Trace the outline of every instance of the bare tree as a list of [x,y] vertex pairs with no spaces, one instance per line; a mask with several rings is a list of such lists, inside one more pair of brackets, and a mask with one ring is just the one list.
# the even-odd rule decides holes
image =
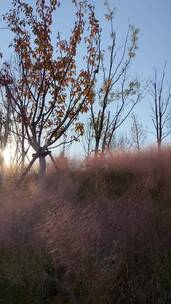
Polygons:
[[93,124],[91,118],[89,118],[89,120],[85,125],[85,130],[84,134],[82,138],[82,141],[84,152],[87,159],[91,154],[92,150],[93,152],[94,138],[94,133]]
[[1,94],[0,111],[0,166],[2,170],[3,162],[3,153],[9,141],[10,134],[11,118],[11,109],[10,104],[8,101],[8,95],[5,90],[1,90]]
[[165,68],[164,66],[161,77],[157,75],[159,74],[158,73],[156,69],[154,75],[154,80],[151,81],[150,87],[150,91],[152,98],[152,120],[155,131],[156,140],[158,149],[159,150],[161,149],[161,145],[163,140],[171,133],[171,129],[169,126],[171,118],[170,108],[171,94],[171,86],[167,86],[165,76],[166,78]]
[[117,48],[116,37],[116,33],[114,32],[113,19],[114,13],[106,2],[107,10],[106,18],[110,23],[111,30],[110,35],[111,43],[107,51],[101,51],[100,70],[101,76],[98,75],[98,79],[102,79],[102,83],[100,85],[98,80],[95,88],[94,89],[94,102],[91,107],[91,117],[93,125],[95,140],[95,147],[94,149],[96,154],[100,151],[104,152],[110,148],[113,137],[116,131],[124,122],[140,99],[140,85],[136,78],[132,79],[128,76],[129,68],[136,52],[137,46],[138,29],[131,25],[129,27],[123,46]]
[[132,120],[131,131],[130,141],[132,146],[139,152],[141,149],[145,141],[146,137],[146,130],[143,126],[142,123],[139,122],[137,116],[133,113],[131,117]]
[[123,133],[118,135],[118,137],[116,133],[115,133],[112,139],[111,145],[111,149],[114,151],[116,150],[125,151],[129,150],[131,147],[130,139],[129,138],[127,134],[128,133]]
[[23,171],[25,166],[26,166],[26,162],[28,162],[30,161],[28,155],[29,149],[30,151],[30,146],[28,142],[24,126],[24,124],[19,120],[15,117],[15,113],[13,111],[12,115],[11,132],[11,136],[13,144],[14,150],[13,148],[12,162],[16,168],[21,169],[19,170]]

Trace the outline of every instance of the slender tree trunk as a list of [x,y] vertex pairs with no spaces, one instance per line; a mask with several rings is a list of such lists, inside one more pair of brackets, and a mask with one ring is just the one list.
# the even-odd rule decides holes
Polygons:
[[100,142],[100,138],[98,137],[96,137],[95,140],[95,157],[99,156],[98,155]]
[[21,165],[22,171],[24,169],[25,161],[25,141],[24,136],[25,134],[24,129],[24,125],[22,121],[22,135],[21,148],[22,152],[21,150]]
[[22,183],[28,173],[33,165],[37,158],[37,156],[33,156],[32,160],[31,161],[28,165],[23,173],[20,178],[19,183]]
[[42,181],[43,181],[44,178],[46,173],[46,158],[45,160],[46,156],[45,155],[41,155],[40,157],[39,155],[39,180]]
[[160,153],[161,149],[161,140],[159,139],[158,138],[157,143],[158,150]]
[[50,151],[49,155],[52,161],[52,163],[53,163],[55,168],[58,173],[59,169],[60,168],[58,168],[54,158],[53,157]]

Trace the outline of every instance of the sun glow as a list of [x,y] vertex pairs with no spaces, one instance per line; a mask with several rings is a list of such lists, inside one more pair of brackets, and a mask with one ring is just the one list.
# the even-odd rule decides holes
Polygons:
[[10,146],[7,146],[3,152],[4,161],[5,165],[9,166],[11,164],[12,160],[12,150]]

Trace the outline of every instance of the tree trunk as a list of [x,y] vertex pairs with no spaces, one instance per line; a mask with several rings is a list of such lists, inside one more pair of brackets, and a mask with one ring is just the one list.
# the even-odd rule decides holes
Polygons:
[[161,140],[159,139],[158,138],[157,143],[158,150],[160,153],[161,149]]
[[25,140],[24,136],[25,134],[24,125],[22,121],[22,132],[21,147],[21,167],[22,171],[23,171],[25,163]]
[[98,157],[99,149],[100,142],[100,138],[98,137],[96,137],[95,140],[95,151],[94,149],[95,153],[95,157]]
[[22,174],[20,178],[19,183],[21,184],[30,170],[34,163],[37,158],[36,154],[35,156],[34,154],[33,157],[31,161],[26,168]]
[[45,155],[41,155],[40,157],[39,155],[39,180],[42,181],[43,181],[44,177],[45,177],[46,169],[46,161],[45,157],[47,157]]

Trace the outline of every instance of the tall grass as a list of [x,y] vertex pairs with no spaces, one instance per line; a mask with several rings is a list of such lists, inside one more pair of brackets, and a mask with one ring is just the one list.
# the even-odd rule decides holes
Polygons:
[[47,303],[74,304],[81,303],[86,304],[105,303],[148,303],[152,304],[171,303],[171,168],[171,151],[165,150],[160,153],[151,150],[137,154],[133,153],[119,153],[111,155],[105,159],[97,160],[91,159],[87,162],[74,165],[61,159],[55,159],[59,169],[58,174],[50,167],[42,190],[38,187],[34,175],[30,176],[22,187],[18,188],[9,181],[1,188],[0,201],[0,303]]

